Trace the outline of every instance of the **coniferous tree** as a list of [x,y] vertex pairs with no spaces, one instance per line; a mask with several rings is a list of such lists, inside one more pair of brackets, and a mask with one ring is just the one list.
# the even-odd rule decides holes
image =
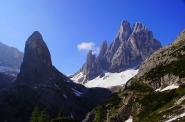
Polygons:
[[97,106],[95,114],[94,122],[102,122],[105,116],[105,112],[106,113],[103,107],[104,106],[98,105],[100,106]]
[[39,122],[49,122],[49,118],[46,110],[43,110],[40,114],[39,118],[38,119]]
[[35,107],[32,113],[31,117],[30,122],[39,122],[40,112],[38,108],[39,107]]
[[50,122],[63,122],[63,119],[64,115],[62,111],[59,112],[57,117],[51,120],[53,121]]
[[51,120],[51,122],[77,122],[69,117],[65,117],[64,113],[61,111],[60,111],[57,117]]

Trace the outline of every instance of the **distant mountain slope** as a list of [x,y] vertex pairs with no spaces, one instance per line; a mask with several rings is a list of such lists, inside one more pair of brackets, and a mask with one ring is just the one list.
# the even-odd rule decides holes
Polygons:
[[17,49],[13,47],[8,46],[2,43],[0,43],[0,66],[4,66],[9,67],[16,69],[19,69],[21,65],[23,58],[23,53],[21,52]]
[[23,58],[23,53],[21,52],[17,49],[13,47],[8,46],[2,43],[0,43],[0,89],[5,88],[9,86],[13,83],[16,78],[18,73],[19,73],[20,66],[22,62]]
[[138,74],[133,78],[127,82],[125,88],[122,89],[122,91],[115,95],[109,100],[104,104],[102,104],[94,109],[89,116],[95,116],[95,118],[88,118],[91,120],[98,118],[101,122],[105,122],[108,120],[111,122],[123,122],[129,119],[135,122],[184,122],[185,120],[185,60],[185,31],[183,31],[172,44],[161,49],[157,51],[153,54],[140,66]]
[[118,73],[130,68],[136,68],[149,56],[154,52],[160,48],[161,48],[161,45],[159,41],[154,38],[152,31],[148,30],[146,26],[144,24],[140,23],[136,23],[131,27],[130,23],[127,21],[123,21],[121,24],[120,28],[115,38],[112,43],[109,46],[106,41],[104,41],[101,47],[99,55],[97,56],[91,51],[89,51],[85,64],[82,67],[73,77],[84,76],[79,78],[78,81],[79,82],[83,84],[99,76],[103,76],[105,72],[112,73]]

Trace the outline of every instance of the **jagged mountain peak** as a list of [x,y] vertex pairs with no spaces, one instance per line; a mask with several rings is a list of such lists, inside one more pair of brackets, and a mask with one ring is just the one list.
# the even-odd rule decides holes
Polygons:
[[142,23],[140,22],[136,22],[133,26],[133,32],[147,31],[148,31],[147,27]]
[[88,50],[90,51],[88,52],[86,61],[89,62],[86,64],[90,65],[95,61],[96,57],[96,55],[92,53],[94,52],[92,50]]
[[121,26],[123,29],[127,29],[130,28],[130,24],[127,20],[123,20],[121,24]]
[[[131,28],[130,23],[126,20],[122,21],[122,22],[115,39],[113,41],[109,46],[106,41],[104,41],[101,47],[100,52],[98,56],[87,55],[87,59],[85,65],[81,68],[81,72],[85,78],[86,81],[90,80],[97,77],[99,75],[105,74],[103,73],[105,72],[116,72],[118,73],[130,68],[134,68],[139,66],[143,61],[155,51],[160,48],[162,47],[159,41],[154,38],[152,32],[146,28],[147,27],[143,24],[138,22],[134,24],[133,28]],[[87,67],[89,68],[85,67],[84,66],[89,66]],[[90,79],[89,78],[90,75]]]
[[122,41],[126,41],[130,35],[132,31],[130,24],[127,20],[123,20],[121,24],[120,28],[117,34],[116,38],[119,38],[114,40],[117,41],[119,41],[117,40]]
[[104,40],[100,48],[99,56],[104,56],[108,48],[108,44],[106,40]]

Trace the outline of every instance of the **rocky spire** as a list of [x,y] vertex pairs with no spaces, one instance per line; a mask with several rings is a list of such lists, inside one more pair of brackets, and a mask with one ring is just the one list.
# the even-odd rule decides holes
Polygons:
[[[46,44],[43,40],[42,35],[37,31],[35,31],[28,39],[26,42],[24,57],[24,62],[22,63],[29,63],[31,59],[32,62],[36,62],[48,65],[48,66],[52,66],[51,58],[50,53]],[[37,65],[37,63],[33,63],[36,65]]]
[[103,42],[100,49],[99,56],[100,57],[105,56],[106,52],[107,52],[108,46],[106,39],[104,42],[103,40]]
[[127,20],[123,20],[125,21],[122,21],[120,28],[118,32],[118,35],[117,35],[120,41],[126,41],[130,35],[132,31],[130,24]]
[[100,49],[100,52],[97,58],[97,60],[101,66],[104,70],[107,70],[108,64],[107,60],[106,55],[108,48],[108,46],[107,41],[103,41],[102,45]]
[[110,46],[108,51],[107,52],[107,59],[110,63],[111,61],[112,57],[113,59],[114,54],[118,49],[121,44],[126,42],[127,41],[129,37],[132,32],[132,30],[130,24],[127,20],[123,20],[125,21],[122,21],[120,28],[116,36],[116,37]]
[[145,31],[148,30],[146,26],[142,23],[138,22],[136,22],[133,26],[133,32]]
[[88,53],[86,61],[85,70],[85,72],[88,72],[89,69],[92,68],[93,64],[95,63],[96,57],[93,53],[92,55],[92,51],[91,49]]
[[[80,107],[76,100],[77,96],[72,89],[76,89],[77,85],[71,82],[70,82],[69,78],[64,75],[61,73],[52,65],[50,53],[46,44],[43,39],[41,34],[39,32],[35,31],[28,39],[26,42],[23,62],[21,66],[20,72],[14,84],[15,96],[19,92],[18,94],[22,94],[25,96],[29,96],[27,101],[31,102],[33,106],[31,107],[35,107],[35,106],[47,108],[49,112],[50,111],[59,112],[59,110],[61,110],[68,116],[72,114],[70,113],[73,113],[73,117],[78,118],[82,118],[79,116],[82,116],[84,110]],[[29,105],[25,106],[30,108],[29,104],[28,102],[24,103]],[[84,89],[80,86],[78,86],[79,89],[82,90]],[[16,90],[22,89],[22,91],[20,92]],[[34,96],[29,95],[34,93]],[[29,89],[29,92],[27,92],[27,89]],[[27,110],[29,109],[24,108]]]
[[96,76],[102,72],[102,68],[99,62],[96,57],[97,56],[93,54],[92,51],[93,50],[90,50],[87,56],[86,63],[84,65],[82,69],[83,74],[85,74],[85,80],[91,80],[96,77]]
[[[32,85],[40,83],[40,84],[45,83],[49,83],[51,78],[54,77],[51,75],[57,73],[53,70],[55,69],[52,65],[52,63],[50,53],[46,44],[43,39],[41,34],[37,31],[36,31],[27,39],[25,47],[25,51],[22,65],[21,66],[20,72],[18,76],[16,81],[20,83],[24,83]],[[53,73],[54,72],[56,73]]]

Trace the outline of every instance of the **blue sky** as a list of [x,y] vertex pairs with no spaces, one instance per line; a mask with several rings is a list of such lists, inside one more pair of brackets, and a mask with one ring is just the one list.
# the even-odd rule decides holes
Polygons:
[[[119,28],[121,21],[127,19],[132,25],[136,22],[143,22],[149,29],[153,31],[155,37],[164,45],[171,43],[179,33],[181,31],[185,28],[185,0],[0,0],[0,42],[16,47],[22,51],[24,50],[24,46],[26,39],[30,36],[33,31],[37,30],[41,32],[51,52],[53,63],[60,71],[66,74],[71,74],[78,70],[85,61],[87,51],[83,50],[85,46],[91,49],[92,45],[96,50],[100,46],[103,40],[106,40],[110,43],[114,38]],[[90,42],[87,46],[84,42]],[[79,51],[78,47],[82,50]],[[78,45],[82,43],[84,45]]]

